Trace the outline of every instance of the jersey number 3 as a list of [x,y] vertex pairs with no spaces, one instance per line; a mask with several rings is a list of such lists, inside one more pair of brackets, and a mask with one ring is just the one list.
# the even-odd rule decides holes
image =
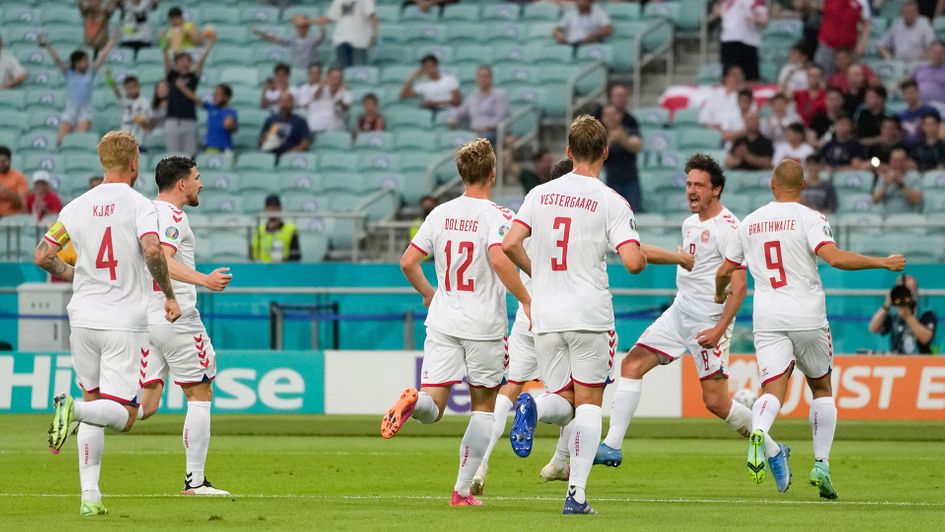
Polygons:
[[117,277],[117,268],[118,262],[115,258],[113,248],[111,226],[107,226],[105,230],[101,244],[96,259],[95,265],[97,269],[107,269],[109,273],[109,277],[111,281],[115,281]]
[[561,251],[560,259],[552,257],[551,264],[552,271],[566,271],[568,268],[567,261],[571,222],[573,220],[569,217],[555,217],[553,224],[553,229],[556,230],[562,229],[562,238],[556,242],[556,245]]
[[[471,279],[464,279],[465,272],[471,265],[473,258],[474,246],[473,242],[465,241],[457,243],[457,254],[464,254],[464,260],[459,265],[456,270],[456,287],[458,291],[466,291],[470,292],[474,291],[474,281]],[[446,291],[452,291],[452,286],[450,278],[451,274],[453,260],[452,253],[452,240],[447,240],[445,248],[446,261],[445,284]]]
[[770,241],[764,243],[764,252],[766,265],[769,270],[777,272],[777,277],[769,277],[772,288],[777,289],[787,285],[786,273],[784,268],[780,241]]

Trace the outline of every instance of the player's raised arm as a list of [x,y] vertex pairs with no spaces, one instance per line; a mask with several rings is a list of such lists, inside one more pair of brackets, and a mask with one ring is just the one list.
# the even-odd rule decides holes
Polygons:
[[672,252],[659,247],[643,244],[641,248],[649,264],[666,265],[677,265],[690,272],[694,265],[694,255],[683,251],[681,247],[678,247],[676,252]]
[[831,266],[838,269],[845,270],[884,269],[895,271],[901,271],[905,266],[906,262],[903,255],[891,255],[886,258],[867,256],[840,249],[832,242],[819,246],[816,254]]
[[146,265],[152,277],[166,298],[165,309],[167,321],[173,323],[180,317],[181,313],[171,283],[167,261],[161,249],[161,245],[158,236],[154,233],[146,233],[139,238]]
[[62,224],[57,221],[49,230],[42,240],[38,244],[34,252],[34,263],[52,275],[61,279],[71,282],[74,276],[74,267],[61,260],[57,255],[69,240],[68,234]]

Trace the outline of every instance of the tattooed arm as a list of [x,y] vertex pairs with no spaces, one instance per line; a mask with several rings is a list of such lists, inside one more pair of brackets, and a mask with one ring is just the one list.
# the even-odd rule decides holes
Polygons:
[[152,277],[166,298],[165,307],[167,321],[172,323],[180,317],[181,313],[175,298],[172,285],[168,266],[157,235],[152,233],[148,233],[141,237],[139,241],[143,252],[146,265]]
[[74,268],[60,259],[57,254],[60,250],[59,246],[52,243],[45,239],[40,241],[34,252],[34,263],[38,266],[54,276],[70,282],[74,279]]

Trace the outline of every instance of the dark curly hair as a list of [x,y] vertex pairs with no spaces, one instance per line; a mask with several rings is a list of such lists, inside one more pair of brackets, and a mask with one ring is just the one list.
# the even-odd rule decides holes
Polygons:
[[687,175],[691,170],[700,170],[709,174],[712,186],[720,188],[720,198],[725,186],[726,178],[722,169],[718,162],[708,155],[701,153],[696,153],[688,160],[685,166],[685,171]]

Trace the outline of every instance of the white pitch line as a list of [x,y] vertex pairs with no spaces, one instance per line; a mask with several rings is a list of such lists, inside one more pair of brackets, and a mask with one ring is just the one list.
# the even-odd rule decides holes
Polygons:
[[[682,498],[602,497],[594,497],[594,502],[657,503],[717,504],[784,505],[869,506],[884,507],[945,507],[945,502],[875,501],[806,501],[766,499]],[[226,496],[218,496],[213,498],[270,499],[347,500],[444,500],[445,496],[421,495],[404,496],[386,495],[354,495],[334,496],[310,494],[234,494]],[[122,498],[126,499],[149,498],[196,498],[193,496],[165,493],[149,494],[111,494],[105,493],[104,498]],[[6,493],[5,493],[0,493],[0,498],[76,498],[77,494]],[[499,496],[482,499],[488,501],[553,502],[560,502],[560,497],[507,497]]]

